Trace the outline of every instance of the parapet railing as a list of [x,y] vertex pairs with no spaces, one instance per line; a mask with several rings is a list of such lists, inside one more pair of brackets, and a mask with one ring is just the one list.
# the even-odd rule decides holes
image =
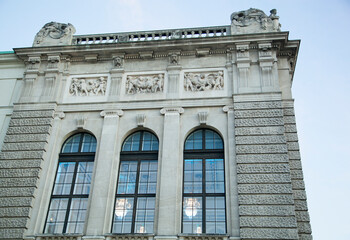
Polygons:
[[220,37],[229,35],[230,30],[230,26],[218,26],[214,27],[195,28],[181,29],[164,30],[150,31],[135,32],[121,33],[112,33],[93,35],[77,35],[73,37],[72,45],[79,45],[102,44],[111,43],[134,42],[139,42],[165,40],[196,38]]

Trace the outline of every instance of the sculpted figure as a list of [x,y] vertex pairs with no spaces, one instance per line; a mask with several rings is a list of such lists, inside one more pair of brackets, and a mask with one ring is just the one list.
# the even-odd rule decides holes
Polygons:
[[71,45],[72,40],[74,32],[76,31],[73,25],[69,23],[68,24],[53,22],[52,22],[45,24],[43,27],[36,35],[33,43],[33,47],[38,46],[44,46],[65,45]]
[[164,78],[163,74],[159,74],[157,75],[153,75],[133,76],[128,76],[126,82],[126,92],[127,94],[146,93],[151,93],[162,92],[163,90],[163,86]]
[[186,91],[198,91],[215,90],[219,90],[223,89],[224,83],[224,79],[222,70],[218,72],[196,73],[185,73],[184,76],[184,87]]

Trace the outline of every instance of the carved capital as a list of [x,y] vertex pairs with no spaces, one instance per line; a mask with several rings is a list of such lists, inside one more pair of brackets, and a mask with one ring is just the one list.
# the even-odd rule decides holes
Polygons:
[[116,110],[107,110],[101,111],[100,116],[106,118],[120,117],[123,116],[124,112],[122,110],[118,109]]
[[205,125],[207,124],[208,112],[199,112],[198,115],[199,121],[201,125]]
[[59,120],[64,118],[65,117],[65,113],[63,112],[55,112],[54,115],[54,119],[55,119]]
[[161,114],[165,115],[176,114],[180,114],[184,113],[184,109],[181,107],[165,107],[167,108],[162,108],[160,111]]
[[233,112],[234,111],[234,107],[231,105],[227,105],[223,107],[223,111],[227,113],[229,112]]
[[136,118],[137,124],[137,126],[142,127],[144,126],[146,118],[146,115],[144,114],[137,114]]

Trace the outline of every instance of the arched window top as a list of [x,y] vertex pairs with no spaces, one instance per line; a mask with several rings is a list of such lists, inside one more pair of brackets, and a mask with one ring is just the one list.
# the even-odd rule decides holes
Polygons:
[[191,133],[187,138],[185,142],[185,150],[202,150],[219,149],[223,149],[223,142],[221,138],[217,133],[212,130],[208,129],[200,129]]
[[153,134],[149,132],[145,131],[138,131],[127,137],[123,144],[122,150],[123,152],[144,151],[158,151],[159,145],[159,143],[157,137]]
[[66,140],[62,148],[61,153],[89,153],[96,152],[96,144],[97,146],[96,138],[92,135],[88,133],[79,133],[72,136]]

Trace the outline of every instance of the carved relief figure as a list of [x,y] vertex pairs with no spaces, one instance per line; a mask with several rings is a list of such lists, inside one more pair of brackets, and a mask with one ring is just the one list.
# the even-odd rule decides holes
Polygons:
[[36,34],[34,41],[33,46],[40,46],[59,45],[70,45],[72,40],[73,35],[76,31],[73,25],[69,23],[67,24],[54,22],[50,22],[50,23],[45,24],[43,28]]
[[280,17],[276,16],[277,12],[275,8],[270,11],[270,16],[268,16],[261,10],[253,8],[249,9],[244,11],[234,12],[231,16],[231,20],[232,22],[231,27],[232,33],[244,33],[265,32],[280,31],[280,25],[278,19]]
[[152,93],[161,92],[163,91],[164,79],[164,74],[160,74],[156,75],[151,75],[131,76],[127,76],[126,85],[126,94],[147,93]]
[[219,71],[217,72],[195,73],[185,73],[184,78],[184,87],[186,91],[195,91],[216,90],[222,90],[224,86],[224,78],[223,71]]
[[73,78],[71,82],[71,84],[69,88],[69,94],[72,96],[101,96],[105,95],[107,84],[107,82],[106,77],[101,77],[97,78]]

